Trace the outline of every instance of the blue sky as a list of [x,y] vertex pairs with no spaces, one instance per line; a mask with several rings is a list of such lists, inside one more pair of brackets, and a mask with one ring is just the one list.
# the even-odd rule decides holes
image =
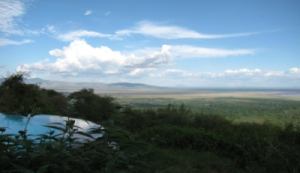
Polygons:
[[244,1],[236,0],[223,1],[211,0],[204,1],[192,0],[185,1],[175,0],[120,0],[54,0],[50,1],[40,0],[0,0],[0,71],[1,77],[18,70],[27,73],[32,77],[37,77],[53,80],[115,82],[139,82],[157,85],[170,86],[227,87],[279,87],[300,88],[300,1],[294,0],[248,0]]

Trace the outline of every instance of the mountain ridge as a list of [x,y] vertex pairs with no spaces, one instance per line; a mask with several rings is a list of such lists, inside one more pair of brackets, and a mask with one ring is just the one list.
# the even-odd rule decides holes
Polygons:
[[166,88],[164,87],[157,86],[141,83],[120,82],[111,83],[93,82],[78,82],[58,81],[46,80],[39,78],[27,78],[26,77],[25,82],[31,84],[36,84],[43,88],[52,89],[62,92],[71,92],[82,89],[83,88],[89,88],[93,89],[97,92],[102,91],[102,92],[113,91],[134,90],[158,90]]

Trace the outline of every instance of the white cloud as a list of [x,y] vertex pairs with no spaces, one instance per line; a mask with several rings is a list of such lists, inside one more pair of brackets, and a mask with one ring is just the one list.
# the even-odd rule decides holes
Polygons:
[[[77,30],[58,35],[57,38],[63,41],[71,41],[85,37],[90,37],[107,38],[113,40],[122,40],[126,36],[134,35],[135,34],[154,37],[164,39],[216,39],[234,37],[248,36],[258,34],[258,32],[241,33],[225,34],[206,34],[202,33],[182,27],[169,25],[159,25],[151,22],[143,21],[144,22],[139,22],[136,26],[128,29],[118,30],[111,34],[107,34],[95,31],[91,31],[82,29],[83,30]],[[110,15],[110,10],[104,14],[106,15]]]
[[160,68],[160,69],[148,67],[146,68],[136,68],[129,72],[129,76],[134,77],[141,77],[160,78],[170,78],[168,77],[180,79],[184,78],[199,77],[200,74],[191,72],[185,70],[172,68]]
[[84,37],[94,37],[99,38],[110,37],[110,35],[109,34],[105,34],[98,32],[86,30],[75,30],[77,31],[72,31],[67,33],[58,35],[57,38],[63,41],[70,41],[77,40]]
[[93,13],[92,10],[86,10],[84,13],[85,16],[88,16],[92,14]]
[[[162,45],[161,47],[157,48],[149,48],[139,49],[134,51],[130,53],[127,53],[132,57],[137,56],[142,57],[140,56],[148,57],[148,59],[152,59],[150,58],[158,60],[155,62],[159,61],[162,61],[167,62],[171,60],[169,59],[182,58],[216,58],[231,57],[236,56],[251,55],[255,54],[255,50],[249,49],[227,49],[209,48],[196,46],[184,45]],[[133,58],[136,59],[138,58]]]
[[292,67],[294,68],[290,68],[289,71],[291,74],[299,74],[300,76],[300,67]]
[[67,71],[78,70],[94,70],[99,69],[104,70],[104,68],[108,66],[113,68],[115,66],[119,66],[124,64],[124,59],[122,54],[118,51],[114,51],[108,47],[104,46],[97,47],[93,47],[84,41],[82,40],[78,40],[71,42],[69,46],[62,49],[55,49],[50,51],[49,54],[58,58],[54,63],[50,64],[55,70],[63,72]]
[[162,60],[164,55],[164,51],[152,52],[145,52],[136,54],[134,53],[126,53],[114,50],[106,46],[94,47],[90,45],[84,40],[76,40],[71,42],[68,46],[61,49],[56,49],[49,51],[49,54],[55,57],[57,59],[53,62],[46,61],[35,63],[30,65],[26,64],[18,67],[18,70],[23,71],[49,71],[61,73],[77,73],[96,72],[99,74],[112,74],[124,72],[128,73],[137,68],[147,68],[153,66],[157,66],[162,63],[165,63],[165,60]]
[[190,72],[185,70],[179,69],[165,69],[167,70],[163,70],[161,74],[158,75],[161,76],[170,76],[178,78],[183,78],[198,77],[198,74],[196,73]]
[[173,85],[183,86],[181,85],[189,86],[200,87],[198,86],[207,87],[265,87],[269,88],[276,87],[293,87],[300,86],[300,74],[291,73],[290,70],[291,69],[279,71],[270,70],[266,70],[255,68],[251,69],[247,68],[241,68],[239,69],[231,69],[225,70],[221,72],[193,72],[181,69],[163,69],[159,71],[155,70],[149,71],[141,75],[146,75],[146,81],[154,81],[160,85],[175,86]]
[[150,67],[148,68],[135,68],[128,72],[128,75],[132,77],[137,77],[146,76],[150,75],[156,71],[158,70],[156,68],[152,68]]
[[25,28],[19,25],[21,22],[20,23],[21,17],[25,14],[26,10],[26,7],[23,0],[0,0],[0,32],[1,32],[7,35],[23,35],[21,36],[28,35],[38,35],[42,34],[55,33],[55,29],[53,25],[47,25],[47,26],[40,29],[29,29],[25,27]]
[[148,36],[165,39],[217,39],[235,37],[248,36],[253,35],[258,33],[256,32],[241,33],[223,34],[208,34],[202,33],[182,27],[170,25],[161,25],[146,21],[143,21],[138,23],[135,27],[127,29],[116,31],[115,35],[120,37],[125,36],[129,36],[134,34],[138,34]]
[[287,77],[289,76],[289,72],[287,71],[280,71],[264,70],[257,68],[250,69],[248,68],[241,68],[239,69],[228,69],[222,72],[216,73],[211,73],[213,72],[207,73],[202,73],[202,77],[203,76],[214,78],[253,78],[266,78],[283,77]]
[[260,69],[251,69],[244,68],[240,69],[236,69],[232,70],[233,69],[225,70],[225,72],[223,73],[225,76],[230,75],[242,75],[249,76],[258,75],[262,73],[262,70]]
[[32,43],[33,41],[28,39],[20,40],[16,41],[16,40],[7,39],[3,38],[0,38],[0,48],[1,46],[16,45],[20,45]]
[[152,70],[152,73],[148,73],[149,76],[156,77],[181,77],[197,79],[197,78],[214,79],[226,79],[224,78],[231,79],[252,79],[259,78],[263,79],[272,78],[300,78],[299,72],[296,73],[291,71],[291,69],[298,69],[296,68],[292,68],[285,71],[264,70],[256,68],[251,69],[247,68],[242,68],[238,69],[228,69],[221,72],[191,72],[186,70],[178,69],[165,69],[160,71],[160,73],[156,73],[155,70]]
[[172,52],[173,56],[178,57],[184,57],[188,58],[199,57],[223,57],[236,56],[247,55],[251,55],[255,53],[255,50],[249,49],[228,49],[208,48],[195,46],[185,45],[179,45],[171,46],[165,45],[166,49],[169,49],[170,52]]
[[[56,58],[54,62],[46,61],[33,64],[26,64],[19,67],[18,70],[29,71],[48,71],[60,73],[80,74],[81,73],[94,73],[110,75],[112,74],[116,75],[117,74],[137,76],[146,72],[152,71],[155,69],[164,68],[169,65],[171,61],[177,58],[190,58],[194,57],[198,58],[215,57],[223,57],[230,56],[247,55],[253,53],[251,52],[236,50],[214,49],[199,47],[195,47],[175,45],[163,45],[159,48],[148,48],[136,50],[128,52],[114,50],[106,46],[94,47],[83,40],[74,40],[67,46],[61,49],[54,49],[48,52],[50,55]],[[179,72],[170,70],[168,73],[174,73]]]
[[20,0],[1,0],[0,3],[0,31],[4,33],[13,34],[20,34],[23,32],[18,29],[17,28],[17,23],[16,21],[18,17],[22,16],[25,12],[25,7],[22,1]]

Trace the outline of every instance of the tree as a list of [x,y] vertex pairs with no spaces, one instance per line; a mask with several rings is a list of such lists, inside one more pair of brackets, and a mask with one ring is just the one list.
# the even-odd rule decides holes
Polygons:
[[117,105],[112,97],[102,96],[96,95],[92,89],[83,89],[81,90],[73,93],[69,95],[69,101],[71,105],[71,109],[70,111],[72,115],[73,116],[86,118],[90,120],[97,121],[105,120],[111,116],[117,109]]
[[24,82],[24,78],[22,73],[18,73],[10,76],[4,80],[0,86],[0,112],[12,114],[19,114],[23,115],[43,113],[50,114],[65,114],[67,109],[67,99],[61,94],[53,90],[42,89],[38,86],[33,84],[27,84]]

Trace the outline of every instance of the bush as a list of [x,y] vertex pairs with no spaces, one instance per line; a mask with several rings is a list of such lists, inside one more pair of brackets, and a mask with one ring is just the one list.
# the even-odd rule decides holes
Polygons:
[[23,115],[44,113],[51,114],[58,114],[62,115],[66,113],[67,109],[67,99],[61,94],[53,90],[48,90],[39,88],[39,86],[31,84],[25,84],[23,78],[23,74],[15,74],[5,79],[0,86],[0,112],[12,114],[19,114]]
[[114,104],[114,99],[111,97],[101,96],[94,94],[93,90],[91,89],[83,89],[81,90],[73,93],[68,96],[69,102],[71,106],[70,107],[70,113],[72,116],[84,118],[94,121],[99,121],[106,120],[110,117],[117,111],[118,106],[115,102]]
[[178,108],[172,108],[169,107],[152,110],[136,110],[128,108],[120,115],[115,117],[115,125],[121,127],[125,130],[129,130],[138,139],[154,145],[161,149],[168,149],[176,151],[182,151],[191,150],[197,152],[207,151],[229,159],[234,163],[236,168],[244,170],[247,172],[296,172],[300,170],[299,164],[300,156],[300,132],[296,127],[288,126],[284,129],[267,123],[262,124],[246,123],[235,124],[219,116],[209,115],[199,115],[187,112],[185,113],[180,112]]

